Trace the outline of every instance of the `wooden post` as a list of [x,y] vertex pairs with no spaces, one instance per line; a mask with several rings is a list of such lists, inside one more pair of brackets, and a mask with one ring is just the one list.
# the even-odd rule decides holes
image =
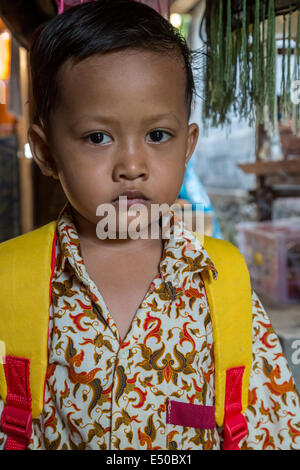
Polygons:
[[20,47],[20,81],[23,113],[17,124],[17,130],[19,142],[19,152],[18,150],[19,164],[20,190],[21,225],[21,232],[25,233],[34,229],[34,224],[33,188],[32,159],[25,157],[24,151],[24,147],[27,142],[27,133],[29,125],[28,82],[28,53],[25,48]]

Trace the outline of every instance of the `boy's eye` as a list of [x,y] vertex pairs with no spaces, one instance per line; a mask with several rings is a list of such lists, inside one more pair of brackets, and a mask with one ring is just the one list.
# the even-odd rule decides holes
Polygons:
[[96,144],[104,144],[109,142],[110,141],[110,137],[102,132],[96,132],[87,136],[87,138],[91,143]]
[[155,130],[150,132],[146,135],[150,136],[150,140],[153,142],[157,143],[166,142],[171,136],[172,135],[167,132],[162,130]]
[[[168,132],[161,130],[157,129],[159,130],[155,130],[148,133],[149,138],[152,143],[159,143],[166,142],[171,136]],[[86,137],[91,143],[96,144],[105,144],[109,142],[110,142],[111,138],[106,134],[102,132],[95,132],[90,134]]]

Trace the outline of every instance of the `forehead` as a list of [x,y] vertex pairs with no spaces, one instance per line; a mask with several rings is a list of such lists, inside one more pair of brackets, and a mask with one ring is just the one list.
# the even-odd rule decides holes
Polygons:
[[148,50],[132,49],[124,49],[101,54],[96,54],[76,63],[69,59],[61,68],[58,75],[58,106],[75,113],[84,109],[99,107],[114,112],[119,112],[127,106],[128,113],[136,107],[140,109],[141,105],[154,108],[166,108],[170,110],[179,112],[185,104],[186,73],[183,60],[175,50],[167,53],[153,52]]

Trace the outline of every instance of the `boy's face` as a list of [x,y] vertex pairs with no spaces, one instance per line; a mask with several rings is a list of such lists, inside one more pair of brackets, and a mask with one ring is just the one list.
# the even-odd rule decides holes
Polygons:
[[93,56],[73,66],[68,60],[58,73],[58,92],[57,104],[50,121],[51,135],[48,140],[42,129],[34,124],[29,131],[29,138],[34,158],[44,174],[49,175],[57,173],[66,195],[78,216],[95,225],[100,220],[95,211],[100,204],[110,203],[125,191],[134,189],[142,192],[148,200],[148,204],[155,203],[172,205],[178,196],[183,181],[185,166],[192,154],[198,138],[198,126],[194,124],[188,125],[188,115],[185,99],[186,79],[182,61],[178,59],[177,55],[171,56],[149,51],[126,49]]

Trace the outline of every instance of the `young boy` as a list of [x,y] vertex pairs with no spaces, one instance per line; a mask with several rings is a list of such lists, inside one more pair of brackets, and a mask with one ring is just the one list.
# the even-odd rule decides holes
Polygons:
[[[207,253],[199,241],[191,250],[192,233],[185,227],[181,239],[131,238],[100,239],[96,234],[98,206],[105,203],[117,208],[120,195],[125,194],[149,209],[154,204],[173,204],[179,194],[186,165],[194,150],[198,135],[198,126],[189,121],[194,86],[189,53],[185,42],[164,18],[147,6],[127,0],[103,0],[74,7],[45,24],[36,34],[30,50],[34,112],[34,122],[28,134],[34,159],[44,174],[59,178],[69,202],[57,219],[57,232],[49,325],[48,362],[43,411],[34,421],[27,449],[163,449],[178,450],[222,449],[223,431],[214,422],[214,343],[209,308],[201,275],[209,269],[217,280],[218,273],[214,263],[214,253]],[[253,358],[249,390],[249,403],[245,415],[248,425],[248,434],[240,444],[243,449],[300,449],[300,418],[299,397],[276,335],[258,298],[253,291],[252,296],[253,321],[252,352]],[[4,448],[8,434],[0,429],[0,445]],[[195,416],[202,416],[202,426],[195,424]],[[170,399],[172,404],[170,416],[167,404]],[[0,399],[0,415],[5,403]],[[180,222],[172,219],[174,226]]]

